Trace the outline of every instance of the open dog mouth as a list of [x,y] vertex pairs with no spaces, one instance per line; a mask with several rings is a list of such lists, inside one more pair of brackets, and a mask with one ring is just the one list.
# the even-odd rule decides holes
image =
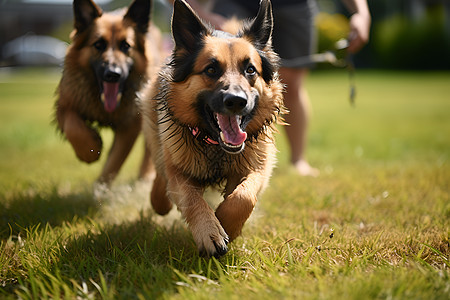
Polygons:
[[99,86],[100,98],[103,104],[104,108],[106,112],[111,113],[115,111],[121,102],[122,94],[124,87],[124,83],[128,76],[128,71],[126,68],[120,67],[115,64],[110,63],[103,61],[94,61],[92,63]]
[[232,115],[213,112],[208,108],[206,108],[210,130],[207,131],[212,133],[204,139],[206,143],[220,145],[223,150],[231,154],[237,154],[243,151],[247,137],[248,136],[245,128],[251,116]]
[[102,81],[101,99],[103,103],[104,107],[107,112],[111,113],[116,109],[120,102],[122,95],[122,93],[120,89],[120,83],[118,82],[110,82]]
[[232,153],[237,153],[241,152],[244,148],[244,143],[247,138],[247,133],[241,129],[243,117],[238,115],[223,115],[218,113],[214,113],[214,117],[220,130],[219,133],[219,143],[222,148],[226,151]]

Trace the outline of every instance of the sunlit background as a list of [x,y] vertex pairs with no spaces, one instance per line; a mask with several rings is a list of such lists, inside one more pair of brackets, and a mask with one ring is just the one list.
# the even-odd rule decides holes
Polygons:
[[[368,0],[373,20],[370,43],[354,58],[358,68],[420,69],[450,69],[450,1],[442,0]],[[73,24],[72,0],[0,0],[0,67],[39,65],[59,66],[62,62]],[[348,26],[345,9],[339,0],[318,0],[321,11],[317,19],[317,26],[319,33],[319,52],[330,50],[336,41],[347,36]],[[165,0],[154,0],[153,21],[166,33],[169,27],[171,8]],[[99,0],[95,2],[106,11],[128,6],[131,1],[123,0]]]
[[[157,216],[150,206],[149,195],[150,185],[136,180],[145,142],[141,136],[111,189],[94,183],[107,157],[104,153],[98,162],[86,165],[78,160],[70,144],[58,133],[54,122],[55,91],[61,77],[63,60],[73,25],[72,0],[0,0],[0,299],[297,299],[450,299],[450,194],[449,190],[450,174],[450,0],[368,0],[373,20],[369,45],[351,59],[356,67],[356,73],[327,63],[319,63],[308,77],[307,86],[312,106],[307,153],[307,160],[321,171],[319,177],[300,177],[291,165],[287,140],[282,129],[277,136],[278,163],[266,192],[260,197],[255,211],[244,227],[243,235],[231,244],[229,253],[220,260],[206,260],[198,255],[192,235],[175,209],[168,217]],[[334,51],[339,58],[346,55],[344,50],[336,51],[336,42],[348,36],[348,18],[340,0],[317,0],[321,9],[316,21],[319,34],[318,52]],[[169,46],[171,6],[164,0],[154,0],[153,21],[162,30]],[[95,0],[106,11],[128,6],[132,0]],[[105,151],[112,145],[113,132],[104,128],[101,132]],[[349,86],[357,88],[354,106],[348,103]]]

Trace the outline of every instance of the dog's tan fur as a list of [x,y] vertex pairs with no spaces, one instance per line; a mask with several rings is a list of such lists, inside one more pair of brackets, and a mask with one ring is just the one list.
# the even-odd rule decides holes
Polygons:
[[[114,140],[110,152],[99,179],[102,182],[109,182],[115,177],[130,151],[141,129],[141,117],[138,107],[136,95],[143,85],[156,71],[161,59],[160,33],[156,27],[149,24],[149,16],[151,4],[151,0],[135,0],[128,9],[112,13],[105,13],[91,0],[74,0],[75,28],[71,35],[72,42],[67,51],[65,59],[63,74],[57,92],[58,98],[55,104],[56,123],[58,127],[71,144],[78,158],[82,161],[89,163],[98,160],[102,152],[102,140],[96,127],[110,127],[115,133]],[[108,112],[101,101],[99,83],[94,67],[94,63],[119,67],[123,72],[128,74],[124,81],[120,104],[112,111]],[[140,172],[140,177],[148,177],[152,171],[149,153],[145,153]],[[126,42],[129,49],[125,51],[121,51],[122,44]]]
[[[151,204],[158,214],[167,214],[172,207],[172,202],[176,204],[188,224],[200,252],[216,256],[226,254],[228,241],[233,240],[240,234],[244,224],[251,214],[257,201],[257,195],[266,187],[275,163],[274,124],[284,111],[282,100],[282,85],[277,77],[275,65],[268,79],[263,78],[264,68],[262,56],[272,64],[276,64],[278,58],[271,48],[270,37],[261,51],[256,50],[254,37],[244,29],[242,35],[231,37],[224,37],[213,33],[212,29],[205,28],[207,34],[203,36],[202,46],[193,63],[186,78],[176,81],[176,58],[190,52],[181,45],[176,45],[173,55],[173,61],[161,70],[159,77],[144,94],[144,132],[147,143],[150,148],[157,172],[151,195]],[[216,91],[219,86],[237,86],[247,94],[258,93],[259,101],[251,120],[246,127],[247,137],[243,150],[235,154],[227,153],[215,142],[208,141],[207,137],[192,133],[193,127],[204,131],[205,122],[198,108],[201,94]],[[176,43],[179,27],[176,22],[191,24],[193,19],[185,20],[186,15],[192,14],[194,21],[203,24],[185,2],[181,0],[174,3],[173,32]],[[214,212],[203,198],[203,192],[207,186],[220,186],[223,190],[224,200]],[[218,78],[211,78],[205,71],[211,61],[219,60],[223,74]],[[267,0],[262,3],[265,10],[260,9],[259,22],[265,13],[266,22],[272,25],[271,6]],[[258,75],[245,77],[242,72],[243,61],[255,67]],[[187,42],[197,43],[188,37]],[[189,33],[181,32],[186,37]],[[186,59],[180,59],[181,64]]]

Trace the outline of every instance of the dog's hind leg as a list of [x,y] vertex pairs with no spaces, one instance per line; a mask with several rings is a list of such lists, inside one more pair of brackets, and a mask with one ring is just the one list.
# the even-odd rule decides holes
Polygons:
[[140,132],[141,125],[139,120],[137,118],[136,122],[127,127],[123,128],[119,128],[115,130],[114,140],[109,153],[101,174],[98,180],[100,182],[108,183],[112,181],[116,176],[132,148]]
[[85,121],[74,111],[59,111],[57,115],[57,119],[60,127],[67,139],[71,144],[78,158],[83,161],[89,163],[93,162],[99,159],[102,148],[102,141],[100,136],[97,131],[87,125]]

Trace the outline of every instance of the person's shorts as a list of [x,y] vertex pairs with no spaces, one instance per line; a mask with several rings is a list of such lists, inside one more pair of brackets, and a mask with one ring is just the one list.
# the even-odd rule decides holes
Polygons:
[[[317,5],[315,0],[309,0],[303,3],[273,8],[274,23],[273,38],[273,43],[274,49],[279,55],[281,59],[281,65],[291,67],[309,67],[304,65],[297,66],[290,61],[302,57],[307,57],[316,51],[317,45],[317,40],[314,19],[318,10]],[[258,11],[251,12],[241,5],[233,1],[216,0],[214,4],[213,11],[227,17],[237,16],[240,19],[246,19],[255,17]]]

